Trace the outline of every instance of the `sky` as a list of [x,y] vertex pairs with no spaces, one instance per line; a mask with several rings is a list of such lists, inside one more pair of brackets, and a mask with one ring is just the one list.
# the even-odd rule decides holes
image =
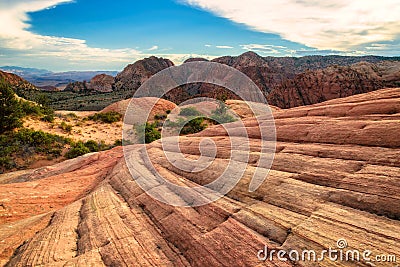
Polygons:
[[0,0],[0,66],[9,65],[40,68],[56,71],[79,70],[121,70],[125,65],[152,55],[169,58],[177,65],[190,57],[202,57],[210,59],[225,55],[239,55],[247,51],[253,51],[262,56],[292,56],[337,54],[342,55],[369,55],[400,56],[400,0],[382,0],[378,1],[360,0],[333,0],[327,1],[307,0],[134,0],[94,1],[90,0]]

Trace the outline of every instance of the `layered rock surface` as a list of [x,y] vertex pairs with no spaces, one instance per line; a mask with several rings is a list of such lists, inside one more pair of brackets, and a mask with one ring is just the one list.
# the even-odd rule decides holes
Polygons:
[[268,96],[269,103],[284,108],[307,105],[318,103],[328,100],[345,97],[368,92],[387,87],[397,87],[400,83],[400,66],[399,62],[386,61],[377,63],[362,62],[348,66],[333,66],[323,69],[311,71],[311,70],[305,72],[297,75],[293,78],[283,80],[281,84],[277,85],[273,91]]
[[[395,254],[400,258],[400,140],[398,136],[400,129],[400,89],[385,89],[370,93],[287,110],[274,110],[277,133],[276,155],[269,176],[257,191],[248,193],[248,186],[260,158],[260,133],[269,118],[260,116],[260,125],[251,117],[244,120],[250,143],[251,153],[243,178],[233,190],[216,202],[201,207],[173,207],[155,200],[145,193],[130,176],[120,148],[89,155],[45,168],[0,176],[0,262],[9,266],[301,266],[369,266],[364,262],[335,262],[326,260],[318,263],[271,260],[262,262],[257,259],[257,252],[266,246],[270,249],[313,249],[317,251],[336,246],[336,240],[346,238],[350,249],[370,250],[375,254]],[[160,141],[147,145],[147,152],[155,169],[174,183],[188,185],[205,184],[215,179],[225,168],[231,153],[241,153],[241,147],[230,148],[230,141],[223,126],[214,126],[200,133],[180,138],[180,148],[186,157],[196,159],[200,153],[198,145],[204,137],[212,138],[217,147],[217,157],[207,169],[197,173],[180,171],[166,159]],[[141,146],[130,146],[128,159],[140,170],[151,175],[149,162],[144,161],[145,149]],[[237,123],[224,125],[234,132]],[[163,198],[180,198],[171,192]],[[244,138],[233,134],[230,138]],[[394,266],[388,263],[380,266]]]

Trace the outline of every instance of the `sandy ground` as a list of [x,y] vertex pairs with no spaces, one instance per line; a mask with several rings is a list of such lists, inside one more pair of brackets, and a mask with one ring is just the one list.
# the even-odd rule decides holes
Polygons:
[[[45,122],[33,117],[27,118],[24,123],[24,127],[36,130],[42,130],[46,132],[59,135],[77,140],[84,141],[93,140],[97,142],[103,142],[106,144],[114,144],[115,141],[122,139],[122,126],[123,122],[117,122],[110,124],[104,123],[97,121],[85,120],[86,117],[95,114],[95,111],[63,111],[56,111],[56,116],[53,123]],[[169,101],[161,100],[153,109],[152,114],[165,114],[166,109],[172,111],[169,117],[172,121],[176,120],[181,109],[185,107],[192,106],[202,113],[207,116],[211,115],[211,111],[217,108],[216,102],[206,102],[191,104],[179,107]],[[253,113],[244,101],[227,100],[227,104],[231,109],[230,114],[237,115],[242,118],[251,117]],[[122,113],[125,111],[129,101],[125,100],[113,104],[103,110],[103,112],[112,111],[116,111]],[[258,103],[252,103],[257,108],[253,108],[256,115],[260,115],[259,113],[265,112],[265,105]],[[62,122],[72,126],[72,132],[67,132],[60,127]],[[138,99],[141,108],[147,104],[146,99]],[[43,165],[39,164],[36,168]]]
[[[56,116],[54,122],[52,123],[42,121],[36,118],[29,118],[25,120],[24,127],[38,130],[42,130],[46,132],[78,140],[84,141],[93,140],[99,142],[103,142],[107,144],[114,144],[115,140],[122,140],[122,122],[117,122],[109,124],[96,121],[84,120],[84,118],[95,113],[96,112],[89,112],[85,111],[81,112],[75,111],[56,111]],[[63,130],[60,126],[62,122],[72,126],[72,131],[69,133]],[[67,114],[75,114],[77,117],[70,116]]]

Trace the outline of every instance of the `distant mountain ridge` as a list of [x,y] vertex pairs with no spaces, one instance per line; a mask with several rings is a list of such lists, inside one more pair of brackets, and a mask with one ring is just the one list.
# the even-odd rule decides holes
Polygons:
[[[362,56],[358,57],[352,56],[307,56],[298,58],[292,57],[263,57],[253,52],[247,52],[238,56],[225,56],[216,58],[210,61],[227,65],[237,69],[245,74],[254,81],[267,98],[270,104],[283,108],[293,107],[303,105],[313,104],[332,99],[371,91],[383,88],[400,86],[400,57]],[[107,82],[95,87],[90,87],[87,82],[75,82],[68,85],[66,90],[77,92],[106,92],[110,90],[120,93],[126,97],[132,96],[141,84],[159,71],[175,65],[170,59],[158,58],[154,56],[137,61],[125,67],[114,79],[108,77]],[[231,99],[239,98],[227,89],[210,84],[199,83],[181,86],[168,93],[164,98],[176,103],[180,103],[188,99],[201,96],[215,98],[224,95]],[[202,58],[190,58],[183,63],[209,60]]]
[[4,72],[0,70],[0,80],[4,80],[6,83],[10,84],[15,91],[20,90],[38,90],[38,88],[24,79],[15,74],[6,72]]
[[384,88],[389,88],[400,87],[400,62],[390,61],[376,62],[378,63],[361,62],[353,64],[349,66],[340,66],[334,65],[323,69],[311,70],[298,74],[293,78],[284,80],[272,90],[268,96],[268,102],[273,105],[284,108],[288,108],[318,103],[337,98],[340,98],[373,91]]
[[2,66],[0,70],[18,75],[36,86],[45,90],[56,90],[57,88],[60,90],[64,89],[68,84],[72,82],[83,81],[89,81],[95,76],[100,74],[104,74],[113,76],[117,75],[118,71],[74,71],[58,72],[54,72],[44,69],[31,68],[27,68],[15,66]]
[[[227,65],[237,69],[247,75],[257,85],[267,98],[269,103],[280,108],[287,108],[318,103],[328,100],[376,90],[389,87],[400,87],[400,57],[364,56],[307,56],[298,58],[292,57],[263,57],[253,52],[247,52],[238,56],[225,56],[217,58],[210,61]],[[69,101],[75,101],[81,98],[81,104],[71,107],[86,111],[87,99],[96,104],[96,110],[103,108],[110,103],[132,97],[135,92],[145,81],[158,72],[175,64],[169,59],[152,56],[135,62],[126,66],[122,71],[115,76],[104,73],[90,72],[68,72],[60,74],[63,79],[80,78],[80,80],[71,82],[66,86],[66,91],[78,93],[82,95],[71,95],[62,97],[63,104],[62,108],[70,107]],[[168,93],[164,98],[175,103],[180,103],[194,97],[206,97],[217,98],[223,96],[233,99],[239,98],[224,88],[209,84],[199,83],[185,85],[175,89]],[[208,60],[201,58],[190,58],[183,63]],[[54,108],[58,108],[57,103]]]

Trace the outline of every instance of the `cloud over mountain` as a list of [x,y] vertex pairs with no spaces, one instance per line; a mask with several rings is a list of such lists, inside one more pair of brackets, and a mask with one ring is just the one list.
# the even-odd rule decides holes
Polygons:
[[369,1],[359,0],[350,1],[340,0],[325,1],[307,0],[274,0],[270,1],[258,0],[250,0],[245,2],[238,0],[181,0],[181,2],[207,10],[217,15],[247,26],[257,31],[278,34],[288,40],[304,44],[308,46],[320,49],[331,49],[343,51],[358,48],[362,45],[371,43],[398,40],[400,33],[400,22],[398,14],[400,14],[400,0]]

